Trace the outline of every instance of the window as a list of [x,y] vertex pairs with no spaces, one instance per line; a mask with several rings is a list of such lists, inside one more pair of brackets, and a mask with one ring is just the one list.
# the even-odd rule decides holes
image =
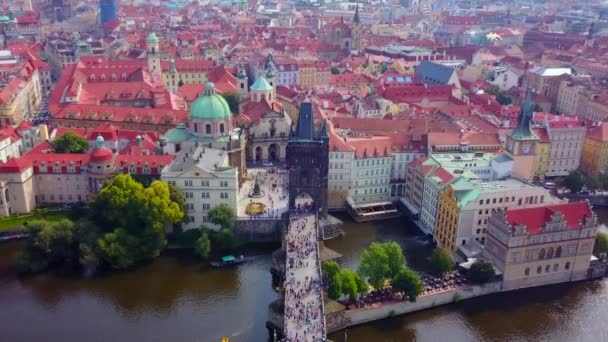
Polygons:
[[228,187],[228,181],[220,181],[220,187]]
[[210,124],[206,124],[205,127],[205,133],[207,134],[211,134],[211,126]]
[[220,134],[223,134],[225,130],[224,125],[225,124],[221,123],[220,122],[219,127]]
[[525,270],[525,276],[529,276],[530,272],[530,268],[528,266]]
[[187,187],[191,187],[192,185],[192,180],[185,180],[184,182],[184,186]]
[[558,264],[554,264],[553,269],[554,272],[557,272],[559,268],[559,265]]
[[225,199],[229,198],[228,197],[228,193],[223,192],[221,193],[220,194],[220,198]]
[[570,266],[570,262],[566,262],[565,266],[565,270],[569,270]]
[[208,203],[203,203],[202,205],[202,209],[205,210],[210,210],[210,204]]
[[202,180],[201,182],[201,186],[204,187],[209,187],[209,181],[207,180]]
[[554,253],[553,247],[550,247],[548,250],[547,255],[547,259],[549,259],[553,257],[553,251]]
[[551,272],[550,271],[550,267],[551,269],[550,265],[546,265],[545,268],[545,273]]
[[539,255],[539,259],[541,260],[544,259],[545,255],[545,250],[543,247],[540,251]]
[[203,192],[201,193],[202,197],[203,198],[209,198],[209,192]]
[[542,271],[542,266],[538,266],[537,269],[537,274],[540,274]]
[[556,249],[555,256],[557,258],[561,257],[562,249],[561,245],[560,247],[559,245]]

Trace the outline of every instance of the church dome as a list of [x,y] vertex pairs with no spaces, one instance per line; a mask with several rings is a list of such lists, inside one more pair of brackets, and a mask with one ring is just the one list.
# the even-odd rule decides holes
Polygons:
[[100,134],[96,140],[95,147],[90,155],[90,162],[95,163],[101,163],[111,161],[113,157],[113,152],[109,149],[105,147],[104,143],[104,139]]
[[258,91],[270,91],[273,89],[271,85],[269,83],[264,76],[260,76],[254,83],[251,87],[251,90]]
[[159,39],[155,33],[153,32],[151,32],[147,37],[146,42],[150,44],[157,43],[159,43]]
[[215,87],[213,83],[207,82],[205,85],[205,91],[194,102],[191,107],[190,114],[190,119],[209,120],[220,120],[230,118],[231,114],[230,108],[226,100],[222,96],[215,93]]

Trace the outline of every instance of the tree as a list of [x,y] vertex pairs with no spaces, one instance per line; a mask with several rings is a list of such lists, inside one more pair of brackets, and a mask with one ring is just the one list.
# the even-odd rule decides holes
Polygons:
[[608,174],[600,174],[598,177],[598,188],[604,191],[607,191],[608,189]]
[[220,204],[211,209],[208,214],[209,220],[213,223],[220,226],[223,229],[232,229],[234,225],[234,212],[232,208],[227,204]]
[[424,289],[424,284],[420,279],[417,273],[408,268],[402,268],[393,279],[391,283],[393,288],[398,291],[406,294],[411,302],[415,301],[418,295],[422,293]]
[[599,178],[594,175],[590,174],[589,174],[584,177],[584,185],[587,190],[594,191],[600,188],[600,182]]
[[501,90],[500,89],[498,86],[494,85],[492,85],[488,89],[487,88],[485,92],[490,95],[494,95],[495,96],[499,94]]
[[506,92],[500,91],[496,96],[496,100],[499,104],[504,106],[508,105],[512,103],[512,99]]
[[342,289],[342,294],[347,295],[353,300],[357,298],[359,293],[361,293],[359,286],[360,284],[357,279],[358,274],[352,270],[348,269],[345,269],[340,272],[341,283]]
[[336,261],[332,260],[322,262],[322,270],[326,278],[328,287],[328,296],[333,299],[337,299],[343,294],[341,273],[340,267]]
[[544,110],[542,106],[536,103],[534,103],[532,107],[532,111],[535,112],[544,112]]
[[594,254],[599,255],[608,253],[608,234],[606,233],[601,232],[597,234],[596,241],[594,248]]
[[227,102],[229,106],[230,110],[233,114],[238,114],[239,112],[239,108],[240,98],[239,94],[235,93],[224,93],[222,95]]
[[39,272],[53,266],[71,266],[75,264],[76,256],[74,245],[74,223],[65,219],[57,222],[37,221],[33,221],[28,224],[26,230],[30,237],[25,243],[18,257],[18,267],[21,272]]
[[[186,248],[195,248],[198,241],[202,234],[202,231],[199,229],[189,229],[176,235],[176,243],[180,246]],[[207,238],[209,237],[207,233]]]
[[495,273],[493,265],[487,261],[479,260],[472,265],[468,273],[468,277],[470,281],[480,284],[485,283],[492,279],[495,275]]
[[178,88],[181,88],[184,84],[183,80],[180,78],[177,84]]
[[388,261],[389,273],[387,274],[387,278],[391,279],[395,277],[404,266],[405,264],[405,258],[402,251],[401,246],[397,242],[391,241],[381,244],[384,250],[388,257]]
[[332,67],[331,69],[331,73],[335,75],[340,74],[340,70],[336,67]]
[[355,280],[357,284],[358,293],[361,294],[368,292],[369,285],[368,287],[368,285],[363,278],[360,273],[356,273],[355,278]]
[[83,153],[89,150],[89,142],[85,138],[70,131],[67,131],[59,137],[52,140],[51,144],[54,152],[57,153]]
[[367,277],[370,284],[377,289],[384,287],[384,282],[390,271],[389,262],[389,258],[381,243],[373,243],[363,252],[359,266],[359,271],[363,276]]
[[557,183],[559,187],[569,189],[572,193],[576,193],[581,191],[585,183],[585,178],[583,174],[577,170],[573,170],[568,176],[558,179]]
[[204,260],[208,259],[211,252],[211,243],[207,232],[205,232],[201,234],[199,238],[196,242],[195,249],[196,254],[202,259]]
[[432,253],[429,259],[429,265],[433,273],[438,274],[442,274],[449,271],[453,268],[453,263],[449,253],[445,250],[440,248],[435,248]]
[[169,188],[170,196],[171,201],[176,202],[179,207],[181,211],[185,212],[186,199],[182,191],[177,187],[171,184],[167,184]]
[[102,258],[114,268],[122,269],[131,266],[137,262],[147,259],[157,257],[166,243],[164,229],[167,224],[181,221],[184,214],[178,203],[172,201],[168,184],[160,181],[154,181],[147,188],[132,179],[130,175],[118,175],[113,178],[94,196],[91,205],[94,214],[93,219],[102,229],[102,236],[98,241],[99,250]]

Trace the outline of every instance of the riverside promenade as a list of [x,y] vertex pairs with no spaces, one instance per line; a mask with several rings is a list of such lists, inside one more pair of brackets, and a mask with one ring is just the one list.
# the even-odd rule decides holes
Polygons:
[[290,215],[289,226],[285,237],[286,247],[286,272],[284,286],[284,341],[295,342],[312,342],[325,341],[326,333],[323,296],[321,285],[321,276],[320,263],[318,255],[317,230],[318,221],[315,214],[309,213],[299,214],[293,211]]

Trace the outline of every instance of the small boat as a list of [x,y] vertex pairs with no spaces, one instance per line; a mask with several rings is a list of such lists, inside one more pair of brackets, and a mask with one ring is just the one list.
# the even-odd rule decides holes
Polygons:
[[228,267],[234,266],[245,262],[247,261],[247,257],[246,259],[242,254],[238,259],[231,255],[227,255],[229,256],[223,256],[220,261],[214,261],[210,262],[210,265],[217,268]]

